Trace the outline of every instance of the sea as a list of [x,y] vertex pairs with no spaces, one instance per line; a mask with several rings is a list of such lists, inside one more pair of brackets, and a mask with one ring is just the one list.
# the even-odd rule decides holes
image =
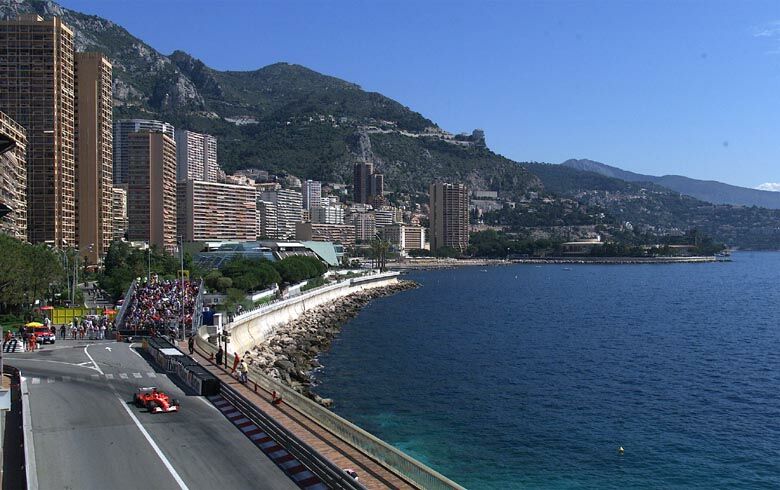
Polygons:
[[514,265],[418,271],[404,275],[422,287],[373,301],[348,324],[320,360],[324,367],[317,374],[317,393],[335,400],[334,411],[469,489],[560,488],[604,489],[615,488],[780,488],[780,253],[733,253],[731,262],[655,265]]

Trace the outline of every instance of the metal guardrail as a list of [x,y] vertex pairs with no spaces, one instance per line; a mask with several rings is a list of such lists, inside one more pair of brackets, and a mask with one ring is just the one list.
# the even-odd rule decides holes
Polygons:
[[190,334],[195,334],[193,333],[198,332],[202,324],[203,318],[203,307],[204,283],[203,279],[201,279],[198,290],[198,294],[195,301],[193,309],[193,314],[191,322],[191,330]]
[[137,279],[133,279],[124,297],[123,303],[117,316],[115,320],[115,325],[117,330],[121,330],[123,326],[124,318],[132,300],[137,282]]
[[252,421],[275,441],[282,446],[300,462],[316,475],[328,488],[350,490],[365,490],[365,487],[348,475],[339,467],[316,451],[270,417],[258,409],[237,391],[224,383],[221,386],[221,395],[244,415]]
[[2,367],[3,374],[11,375],[12,383],[18,386],[19,394],[19,404],[22,410],[21,419],[22,423],[21,446],[22,452],[21,456],[23,465],[22,469],[24,480],[24,485],[20,487],[29,490],[38,490],[38,484],[34,458],[34,448],[32,440],[32,430],[29,409],[29,403],[28,398],[29,394],[25,393],[22,384],[22,373],[18,368],[5,364]]
[[[248,379],[267,391],[276,391],[283,397],[286,404],[314,421],[327,430],[378,462],[389,470],[420,488],[428,490],[466,490],[462,486],[357,426],[290,388],[269,377],[255,368],[250,366]],[[199,335],[195,338],[199,349],[205,353],[216,354],[217,348]],[[233,355],[227,355],[228,365],[232,365]]]

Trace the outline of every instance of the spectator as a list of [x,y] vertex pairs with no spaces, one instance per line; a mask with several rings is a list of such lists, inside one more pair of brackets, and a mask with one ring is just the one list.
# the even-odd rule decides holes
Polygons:
[[185,331],[192,325],[195,303],[198,293],[198,284],[190,281],[159,281],[155,276],[149,282],[137,287],[126,314],[127,323],[128,327],[134,330],[166,332],[166,329],[176,330],[179,328],[170,326],[182,324]]

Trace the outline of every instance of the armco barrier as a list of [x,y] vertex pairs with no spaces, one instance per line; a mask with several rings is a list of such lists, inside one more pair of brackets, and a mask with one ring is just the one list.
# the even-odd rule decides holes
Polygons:
[[[426,490],[453,489],[462,490],[463,487],[383,441],[297,392],[267,376],[251,366],[248,378],[267,391],[276,391],[284,398],[285,403],[311,419],[327,430],[361,451],[401,477]],[[199,335],[195,338],[198,348],[208,356],[216,354],[217,348]],[[228,355],[228,365],[232,365],[233,355]]]
[[349,476],[340,468],[278,423],[272,418],[257,408],[237,391],[229,386],[223,384],[221,394],[229,402],[267,434],[278,444],[283,447],[301,463],[320,478],[323,483],[330,489],[343,490],[362,490],[366,489],[360,483]]

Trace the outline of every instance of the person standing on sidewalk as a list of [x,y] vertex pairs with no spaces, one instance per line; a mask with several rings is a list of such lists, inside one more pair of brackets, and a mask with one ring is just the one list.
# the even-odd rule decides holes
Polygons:
[[246,361],[242,360],[239,367],[239,382],[243,384],[246,384],[248,379],[248,365]]
[[194,336],[189,336],[188,341],[188,350],[190,355],[194,354]]
[[224,352],[221,346],[220,346],[216,354],[216,365],[221,366],[224,353]]

